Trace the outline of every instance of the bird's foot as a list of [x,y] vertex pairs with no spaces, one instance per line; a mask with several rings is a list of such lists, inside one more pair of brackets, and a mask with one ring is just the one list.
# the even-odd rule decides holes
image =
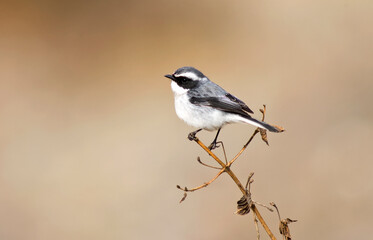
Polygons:
[[196,141],[198,138],[196,136],[197,133],[203,129],[199,129],[195,131],[188,134],[188,139],[191,141]]
[[194,141],[197,140],[196,135],[196,133],[194,132],[192,132],[188,134],[188,138],[190,141]]
[[215,141],[214,141],[209,145],[208,149],[211,150],[213,150],[221,146]]

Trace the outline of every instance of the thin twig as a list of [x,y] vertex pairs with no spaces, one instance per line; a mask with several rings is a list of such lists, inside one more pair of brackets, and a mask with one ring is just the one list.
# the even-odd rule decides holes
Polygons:
[[200,159],[200,157],[197,157],[197,161],[202,165],[210,168],[219,169],[219,170],[223,168],[221,168],[213,166],[203,163]]
[[258,221],[254,212],[253,213],[254,222],[257,234],[257,240],[260,240],[260,234],[258,225]]
[[271,208],[267,206],[266,205],[259,202],[253,201],[254,203],[258,205],[266,208],[271,212],[275,211]]
[[217,141],[217,145],[219,143],[222,145],[222,148],[224,155],[226,166],[228,163],[226,153],[224,145],[222,141],[219,141],[218,143]]
[[272,240],[276,240],[275,236],[273,234],[266,223],[262,217],[260,213],[256,207],[255,204],[252,204],[251,207],[252,210],[255,214],[265,230],[269,236]]
[[260,109],[260,111],[262,114],[262,121],[264,121],[265,120],[266,106],[267,105],[263,104],[263,109]]
[[251,172],[248,177],[247,183],[246,184],[245,189],[248,189],[248,193],[250,193],[251,183],[253,183],[254,180],[252,178],[254,174],[254,172]]
[[276,209],[278,216],[280,223],[281,221],[280,213],[275,203],[274,202],[270,202],[270,205],[274,207]]
[[220,169],[222,170],[213,178],[208,182],[201,185],[197,187],[191,189],[185,188],[187,187],[183,188],[182,188],[178,185],[177,184],[177,188],[184,191],[185,192],[192,192],[203,188],[208,186],[209,185],[219,177],[224,171],[224,169]]
[[247,147],[253,139],[255,136],[259,131],[260,130],[256,129],[248,141],[243,147],[237,154],[228,164],[228,165],[232,165],[234,161],[236,161],[238,158],[243,152]]

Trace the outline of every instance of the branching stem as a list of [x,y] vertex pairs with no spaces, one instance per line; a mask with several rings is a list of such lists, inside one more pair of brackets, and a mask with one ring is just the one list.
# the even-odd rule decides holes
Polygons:
[[[225,172],[231,177],[238,187],[242,193],[246,196],[247,194],[246,190],[233,172],[230,168],[230,167],[233,162],[231,161],[226,165],[213,153],[197,138],[193,140],[202,147],[211,157],[215,159],[215,161],[219,163],[222,167],[222,169],[219,173],[213,180],[215,180],[218,176],[224,172]],[[277,239],[275,237],[262,217],[260,213],[256,207],[254,203],[250,207],[251,209],[255,214],[257,218],[271,239],[273,240]],[[199,189],[205,187],[203,185],[199,187]],[[246,143],[242,151],[240,152],[242,153],[244,149],[246,145]],[[254,135],[256,131],[255,131],[252,137],[256,135]]]

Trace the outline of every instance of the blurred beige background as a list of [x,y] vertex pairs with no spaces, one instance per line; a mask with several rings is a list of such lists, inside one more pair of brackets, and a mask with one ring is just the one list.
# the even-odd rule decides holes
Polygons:
[[[254,199],[263,203],[276,202],[283,216],[300,220],[290,228],[294,239],[366,239],[373,224],[373,166],[372,155],[373,113],[372,109],[373,93],[373,1],[334,1],[163,1],[2,1],[0,7],[0,239],[236,239],[254,239],[256,235],[251,215],[242,217],[233,214],[240,193],[229,177],[224,175],[206,189],[190,194],[184,203],[178,204],[183,194],[175,186],[196,186],[210,179],[217,171],[200,166],[195,160],[198,155],[207,163],[209,157],[195,144],[185,138],[192,129],[178,119],[174,111],[170,81],[162,76],[184,65],[195,66],[220,85],[247,103],[259,119],[262,104],[268,104],[267,121],[286,127],[285,134],[269,134],[270,148],[257,138],[232,168],[244,183],[249,172],[255,171]],[[221,135],[229,157],[233,157],[255,129],[250,126],[237,124],[224,127]],[[260,209],[272,230],[277,233],[277,216]],[[198,136],[208,145],[215,133],[203,132]],[[263,239],[268,238],[261,229]]]

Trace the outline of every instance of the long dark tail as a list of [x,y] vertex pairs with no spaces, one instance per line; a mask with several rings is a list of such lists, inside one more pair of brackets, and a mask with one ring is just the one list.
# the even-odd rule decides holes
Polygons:
[[279,127],[268,124],[262,121],[260,121],[249,116],[244,116],[245,120],[244,122],[248,123],[261,128],[266,129],[272,132],[282,132],[285,130]]

